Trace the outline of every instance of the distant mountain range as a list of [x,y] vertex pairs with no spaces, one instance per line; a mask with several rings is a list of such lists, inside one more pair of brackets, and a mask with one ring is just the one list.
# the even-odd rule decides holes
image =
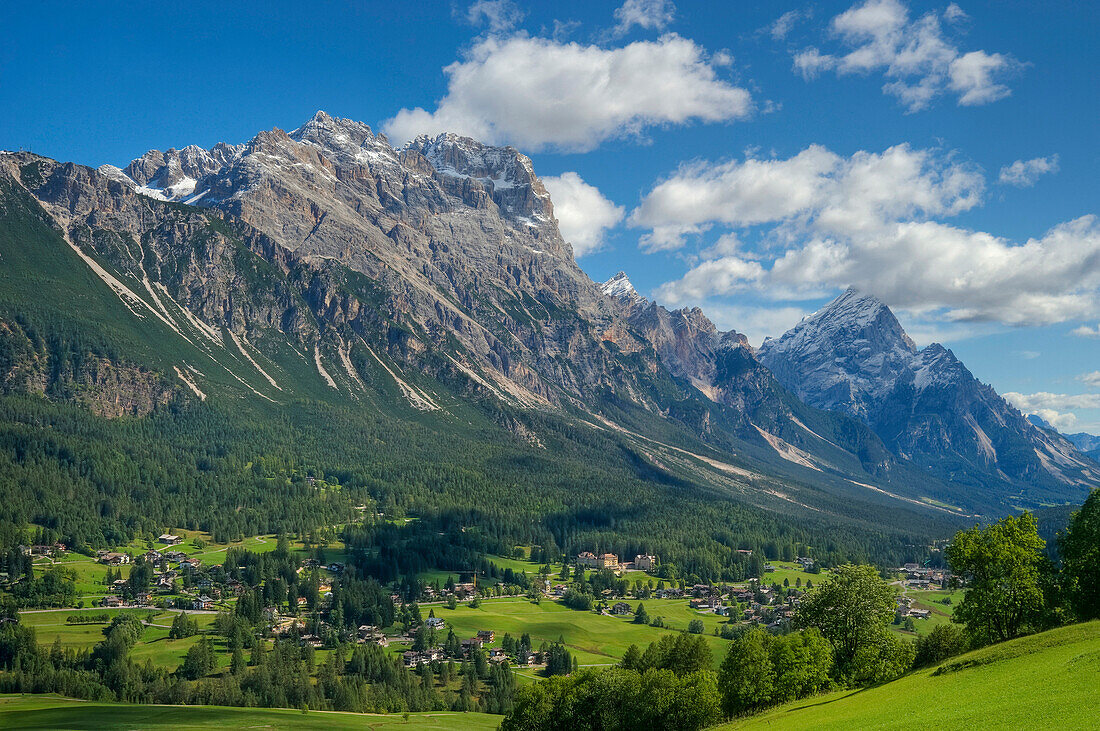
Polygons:
[[1100,465],[1080,454],[1073,442],[1052,430],[1038,428],[992,389],[978,381],[951,351],[936,343],[919,350],[886,305],[874,297],[851,289],[777,339],[766,340],[757,356],[787,386],[810,405],[852,415],[872,428],[896,456],[910,461],[944,481],[996,493],[1024,505],[1035,500],[1061,503],[1068,487],[1094,485],[1100,477]]
[[[1076,433],[1062,435],[1078,448],[1082,452],[1095,460],[1100,460],[1100,436],[1082,432]],[[1028,418],[1031,422],[1047,430],[1056,431],[1054,427],[1037,415],[1030,415]]]
[[295,131],[265,130],[245,144],[149,152],[127,166],[93,169],[25,153],[0,154],[0,235],[6,280],[0,281],[0,389],[81,404],[105,418],[139,417],[204,401],[281,405],[301,399],[339,409],[373,408],[395,420],[426,420],[442,434],[461,425],[457,412],[474,406],[494,422],[497,436],[539,447],[551,431],[580,445],[593,433],[614,434],[627,448],[622,457],[637,473],[669,475],[702,494],[711,489],[764,510],[841,516],[873,514],[888,523],[916,513],[952,519],[1050,503],[1079,502],[1100,480],[1100,468],[1058,434],[1035,427],[938,344],[918,351],[885,304],[853,290],[755,353],[740,333],[719,331],[700,309],[669,310],[638,295],[624,273],[598,285],[581,271],[556,225],[552,200],[526,157],[511,147],[494,147],[452,134],[419,138],[398,150],[364,124],[319,113]]

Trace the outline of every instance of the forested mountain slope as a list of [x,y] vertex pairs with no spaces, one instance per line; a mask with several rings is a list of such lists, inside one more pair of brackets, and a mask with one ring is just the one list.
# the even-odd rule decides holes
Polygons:
[[[738,333],[722,333],[698,310],[673,311],[597,285],[581,272],[557,229],[551,201],[526,156],[451,135],[421,139],[398,151],[364,125],[319,114],[297,130],[263,132],[244,145],[149,153],[126,168],[92,169],[24,153],[0,154],[0,375],[5,485],[25,485],[4,502],[8,520],[41,522],[89,546],[174,523],[235,534],[341,520],[368,503],[411,510],[449,525],[477,525],[485,542],[553,543],[562,549],[654,550],[713,575],[736,572],[736,549],[769,542],[792,550],[808,544],[849,558],[900,556],[949,531],[963,515],[1004,509],[1004,498],[934,479],[897,454],[858,419],[806,406],[762,365]],[[306,476],[333,476],[342,488],[319,493]]]

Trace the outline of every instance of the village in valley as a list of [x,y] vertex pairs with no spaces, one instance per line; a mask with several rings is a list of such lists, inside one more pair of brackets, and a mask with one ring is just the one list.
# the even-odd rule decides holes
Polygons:
[[[169,531],[152,539],[88,556],[73,553],[60,544],[21,546],[20,550],[36,571],[68,578],[76,590],[61,607],[24,611],[24,620],[36,625],[43,642],[54,640],[78,649],[98,638],[87,628],[120,612],[140,612],[149,628],[177,626],[181,614],[207,632],[220,614],[234,613],[242,597],[259,602],[257,626],[269,640],[290,640],[322,654],[347,645],[375,645],[398,656],[408,669],[451,662],[504,664],[521,677],[534,678],[562,659],[576,667],[616,664],[630,645],[644,646],[673,631],[702,636],[720,658],[726,643],[754,625],[785,634],[802,596],[829,572],[804,555],[789,561],[755,559],[763,576],[739,582],[696,583],[678,577],[675,567],[663,566],[657,555],[638,554],[626,560],[611,552],[583,551],[564,562],[542,555],[537,547],[518,547],[511,557],[485,556],[488,570],[430,571],[414,582],[395,586],[389,596],[395,620],[389,625],[363,624],[351,629],[334,620],[333,589],[347,569],[343,545],[335,538],[296,540],[292,549],[298,590],[256,585],[247,568],[226,563],[242,551],[262,553],[276,549],[276,536],[256,536],[232,546],[214,544],[207,535],[190,531]],[[898,591],[894,631],[914,636],[950,619],[952,600],[961,594],[949,571],[907,563],[890,577]],[[158,655],[181,659],[195,639],[158,633],[150,642],[163,642]],[[738,549],[742,560],[753,559],[752,549]]]

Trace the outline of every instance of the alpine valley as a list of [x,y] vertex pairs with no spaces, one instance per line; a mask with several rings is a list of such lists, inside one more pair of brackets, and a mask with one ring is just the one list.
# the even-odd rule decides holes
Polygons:
[[622,273],[601,286],[582,272],[558,230],[551,198],[523,153],[446,133],[396,148],[366,125],[320,113],[292,132],[265,130],[244,144],[149,152],[124,167],[91,168],[22,152],[0,154],[0,422],[3,525],[45,525],[74,546],[107,547],[169,524],[204,531],[222,539],[350,521],[365,506],[406,514],[481,550],[536,544],[571,552],[597,547],[624,555],[654,553],[702,580],[743,578],[741,549],[771,544],[813,548],[820,559],[867,559],[895,565],[974,519],[1039,506],[1081,502],[1100,481],[1100,467],[1055,431],[1034,426],[939,344],[917,349],[887,307],[872,296],[851,291],[756,352],[738,332],[720,332],[699,308],[671,311],[640,296]]

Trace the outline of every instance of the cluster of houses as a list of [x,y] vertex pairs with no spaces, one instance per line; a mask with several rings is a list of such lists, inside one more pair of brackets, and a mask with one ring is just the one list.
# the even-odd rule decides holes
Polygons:
[[[197,611],[214,609],[217,601],[227,595],[238,596],[244,592],[246,587],[236,579],[228,579],[223,583],[216,583],[207,576],[199,576],[194,583],[193,589],[180,589],[178,580],[184,572],[192,576],[202,568],[202,561],[179,550],[158,551],[150,550],[140,556],[144,561],[154,568],[149,591],[129,596],[124,595],[129,582],[125,579],[115,580],[111,586],[117,593],[104,597],[102,601],[104,607],[150,606],[154,595],[181,595],[175,601],[176,606]],[[130,554],[102,550],[97,552],[97,560],[101,563],[114,567],[133,563],[134,559]],[[159,537],[160,542],[176,546],[182,539],[166,534]]]
[[[458,658],[448,658],[443,648],[431,648],[421,651],[410,650],[402,653],[403,661],[407,668],[452,659],[469,659],[476,650],[482,649],[494,642],[496,633],[492,630],[481,630],[473,637],[461,640],[461,652]],[[503,648],[491,647],[486,650],[487,660],[492,663],[501,663],[507,661],[514,666],[526,666],[542,664],[545,660],[544,653],[523,649],[518,650],[509,657]]]
[[66,551],[66,545],[59,542],[53,544],[21,545],[17,547],[22,554],[34,557],[51,557],[57,555]]
[[904,596],[899,595],[896,599],[897,606],[896,611],[896,616],[899,621],[907,617],[918,619],[928,619],[931,615],[931,611],[927,609],[913,608],[914,600],[912,597]]
[[904,582],[906,587],[916,589],[947,589],[954,578],[950,571],[925,567],[915,563],[907,563],[898,571],[905,574]]
[[639,554],[635,556],[633,561],[621,562],[616,554],[608,553],[597,555],[591,552],[586,551],[578,554],[576,560],[576,566],[584,568],[607,569],[615,571],[626,571],[631,570],[650,571],[656,568],[657,562],[656,556]]

